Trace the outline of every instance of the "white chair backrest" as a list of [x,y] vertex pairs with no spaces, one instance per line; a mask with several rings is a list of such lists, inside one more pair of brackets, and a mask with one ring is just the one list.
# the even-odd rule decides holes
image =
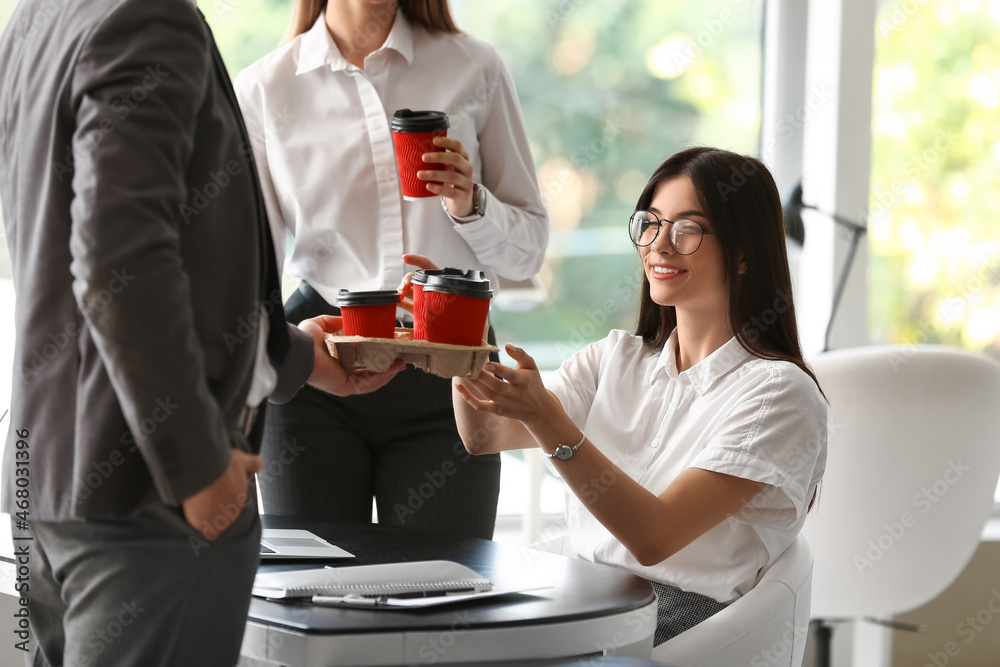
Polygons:
[[813,560],[807,541],[800,535],[770,567],[753,589],[718,613],[652,650],[653,660],[677,667],[710,667],[718,665],[767,665],[771,667],[801,667],[808,631],[810,600],[810,588]]
[[823,618],[874,615],[887,617],[925,604],[951,583],[972,556],[989,513],[1000,468],[1000,366],[983,356],[941,346],[876,346],[830,352],[814,359],[812,365],[830,402],[828,464],[817,504],[803,529],[815,556],[812,617]]

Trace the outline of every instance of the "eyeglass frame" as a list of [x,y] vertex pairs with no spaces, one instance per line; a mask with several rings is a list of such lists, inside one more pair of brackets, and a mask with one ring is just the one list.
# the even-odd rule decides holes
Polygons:
[[[668,232],[667,238],[672,249],[678,254],[685,256],[693,255],[700,247],[704,239],[704,235],[715,235],[716,232],[706,231],[702,225],[696,221],[689,218],[681,218],[675,221],[660,218],[650,211],[643,209],[637,209],[631,215],[629,221],[629,237],[631,242],[638,248],[649,247],[656,241],[663,227],[663,223],[669,223],[672,231],[673,225],[679,222],[686,221],[696,225],[701,231],[701,237],[696,248],[689,253],[684,253],[678,250]],[[632,221],[637,213],[644,213],[657,221],[657,232],[648,244],[638,244],[632,237],[631,231]]]

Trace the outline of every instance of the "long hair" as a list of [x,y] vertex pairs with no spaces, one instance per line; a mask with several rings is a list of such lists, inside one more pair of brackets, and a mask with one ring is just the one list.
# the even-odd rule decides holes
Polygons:
[[[681,151],[666,159],[654,172],[638,199],[636,210],[649,209],[657,186],[662,182],[681,176],[691,179],[701,205],[711,221],[722,250],[729,297],[729,322],[741,346],[756,357],[794,363],[819,385],[817,378],[803,361],[797,330],[785,241],[785,225],[777,188],[767,167],[755,158],[709,147],[693,147]],[[650,284],[643,271],[637,334],[646,344],[662,347],[677,323],[675,306],[660,306],[650,297]],[[741,261],[746,271],[740,272]]]
[[[441,31],[450,34],[456,34],[460,32],[453,20],[447,0],[398,0],[398,7],[411,23],[422,26],[433,32]],[[325,9],[328,0],[294,0],[291,17],[286,33],[286,42],[312,28],[316,21]]]

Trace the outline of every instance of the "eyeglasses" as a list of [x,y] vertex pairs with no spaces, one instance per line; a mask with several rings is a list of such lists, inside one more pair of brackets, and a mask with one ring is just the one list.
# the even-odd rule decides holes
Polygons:
[[671,245],[678,254],[685,255],[691,255],[699,249],[704,235],[715,233],[705,231],[701,225],[691,219],[680,219],[676,221],[661,220],[649,211],[639,210],[632,214],[629,225],[629,234],[632,241],[637,247],[645,247],[651,245],[658,236],[663,223],[670,224],[668,236]]

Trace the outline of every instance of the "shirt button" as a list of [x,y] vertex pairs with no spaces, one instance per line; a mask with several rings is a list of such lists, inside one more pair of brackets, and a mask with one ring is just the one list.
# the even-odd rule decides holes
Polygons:
[[657,439],[653,439],[651,443],[651,444],[654,448],[659,446],[659,440]]

